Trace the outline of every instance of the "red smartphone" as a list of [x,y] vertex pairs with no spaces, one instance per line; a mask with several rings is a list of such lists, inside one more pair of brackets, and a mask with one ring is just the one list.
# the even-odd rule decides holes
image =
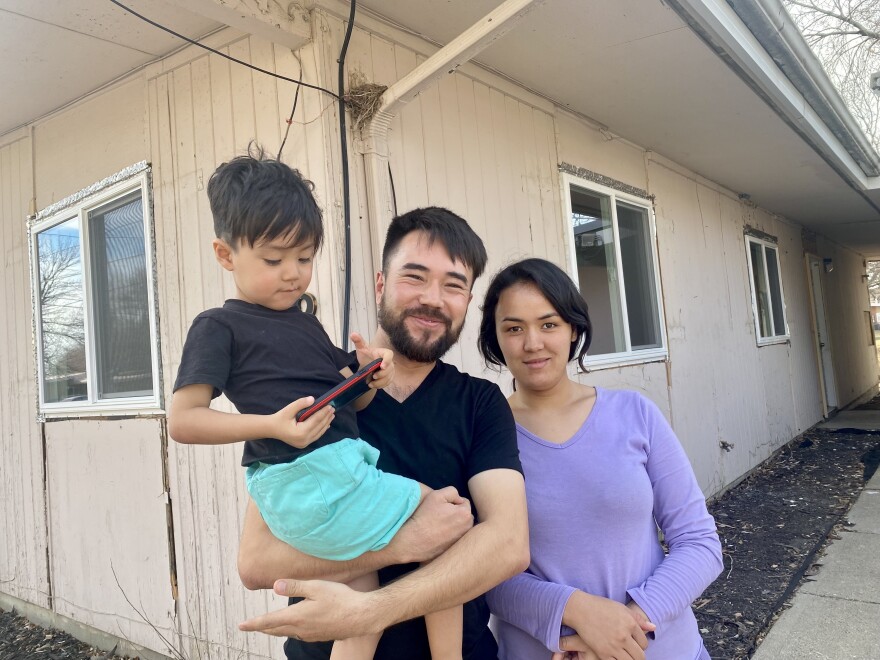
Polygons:
[[337,409],[341,408],[370,390],[368,385],[374,373],[380,368],[383,359],[379,358],[369,363],[335,387],[316,399],[312,405],[296,413],[296,422],[302,422],[324,407],[330,405]]

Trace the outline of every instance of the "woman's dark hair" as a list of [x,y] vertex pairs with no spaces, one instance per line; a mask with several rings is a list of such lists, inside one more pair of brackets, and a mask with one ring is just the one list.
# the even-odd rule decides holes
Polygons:
[[482,241],[464,219],[447,209],[439,207],[428,207],[415,209],[393,219],[389,225],[383,249],[382,273],[387,273],[388,263],[405,237],[415,231],[423,231],[427,236],[429,246],[438,240],[446,249],[452,259],[461,262],[472,270],[473,278],[470,285],[483,273],[487,262],[487,254]]
[[580,367],[586,370],[583,360],[591,343],[592,328],[587,305],[577,288],[567,274],[557,266],[547,260],[536,258],[530,258],[512,264],[499,271],[490,282],[484,301],[478,339],[478,348],[487,364],[506,365],[497,337],[495,315],[501,294],[514,285],[527,284],[535,287],[550,303],[563,320],[571,325],[576,335],[569,352],[569,361],[576,358]]
[[299,245],[311,241],[318,250],[323,242],[322,214],[313,195],[314,185],[296,170],[281,162],[267,156],[262,148],[251,142],[247,155],[237,157],[220,165],[208,180],[207,192],[214,221],[215,235],[235,249],[239,240],[252,247],[260,240],[270,241],[278,237],[293,233]]

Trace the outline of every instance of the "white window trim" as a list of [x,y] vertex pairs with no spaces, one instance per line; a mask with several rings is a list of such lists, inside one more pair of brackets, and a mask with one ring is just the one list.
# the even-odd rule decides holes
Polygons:
[[[34,346],[38,399],[38,417],[40,421],[53,418],[154,415],[162,412],[162,390],[155,285],[155,267],[152,208],[151,171],[146,163],[139,164],[58,203],[40,213],[29,223],[28,235],[31,264],[31,275]],[[97,359],[93,351],[94,333],[92,326],[94,310],[92,297],[89,246],[81,239],[80,247],[83,272],[83,292],[86,308],[84,319],[86,362],[89,376],[87,381],[88,402],[45,402],[41,308],[39,304],[39,265],[36,234],[76,217],[80,220],[81,237],[85,232],[87,214],[92,210],[136,190],[140,190],[143,209],[148,306],[153,394],[148,396],[98,400],[94,391],[94,376],[97,372]]]
[[[578,273],[573,229],[571,225],[572,210],[570,190],[572,185],[607,196],[611,198],[612,226],[614,239],[616,263],[622,264],[618,231],[616,201],[622,201],[646,210],[648,215],[655,286],[656,302],[661,343],[662,347],[632,352],[628,331],[625,338],[627,351],[593,357],[587,352],[584,362],[588,370],[594,370],[633,365],[668,360],[668,349],[657,246],[656,224],[653,206],[649,200],[614,189],[565,172],[561,172],[561,179],[564,210],[564,241],[568,255],[568,269],[569,275],[579,289]],[[618,276],[622,308],[623,325],[628,328],[628,318],[624,278],[621,266]]]
[[[750,291],[756,342],[759,347],[778,344],[789,343],[791,339],[783,285],[781,253],[778,244],[750,234],[744,234]],[[769,272],[766,261],[766,247],[770,247],[776,251],[779,290],[781,301],[785,331],[785,335],[775,335],[768,337],[762,337],[761,333],[753,265],[750,247],[750,243],[755,243],[762,246],[761,254],[764,262],[764,272],[769,284]],[[771,327],[775,328],[775,321],[773,317],[772,299],[769,310]]]

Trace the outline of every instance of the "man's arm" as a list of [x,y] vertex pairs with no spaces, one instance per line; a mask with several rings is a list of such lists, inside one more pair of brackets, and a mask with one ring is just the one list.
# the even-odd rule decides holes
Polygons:
[[295,636],[308,641],[338,639],[378,632],[395,623],[460,604],[476,597],[502,581],[524,570],[529,564],[527,515],[523,477],[519,472],[509,469],[493,469],[476,474],[468,483],[480,519],[478,523],[450,548],[431,563],[376,591],[363,593],[330,582],[285,580],[276,583],[276,591],[281,595],[306,597],[304,601],[275,612],[245,622],[239,627],[246,631],[261,631],[272,635]]
[[390,565],[427,561],[436,557],[464,534],[473,524],[469,501],[458,494],[455,488],[448,487],[431,492],[393,538],[389,545],[379,551],[367,553],[351,561],[335,561],[316,558],[302,553],[273,536],[263,520],[255,504],[250,500],[246,511],[238,558],[239,576],[247,589],[271,588],[276,580],[281,578],[322,579],[340,582],[348,582],[357,577]]

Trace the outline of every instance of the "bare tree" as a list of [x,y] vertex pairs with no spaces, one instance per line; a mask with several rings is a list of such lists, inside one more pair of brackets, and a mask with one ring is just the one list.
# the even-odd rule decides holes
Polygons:
[[782,0],[782,1],[837,88],[853,116],[859,123],[873,144],[880,150],[880,97],[872,93],[870,87],[870,75],[880,71],[880,8],[877,0]]
[[872,306],[880,302],[880,261],[869,261],[867,264],[867,272],[868,278],[867,282]]

